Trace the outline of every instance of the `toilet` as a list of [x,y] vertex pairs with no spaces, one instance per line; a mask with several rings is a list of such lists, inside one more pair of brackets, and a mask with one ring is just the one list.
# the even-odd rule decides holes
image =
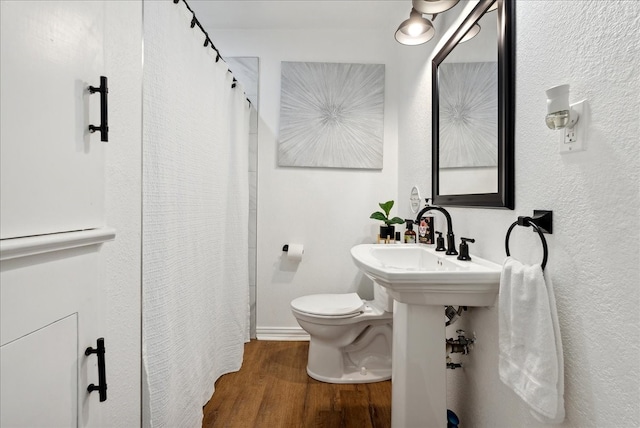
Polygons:
[[299,297],[291,302],[292,311],[299,324],[310,336],[307,372],[309,376],[317,380],[329,383],[369,383],[391,379],[392,320],[393,301],[384,288],[374,283],[374,301],[364,301],[356,293],[336,294],[318,294]]

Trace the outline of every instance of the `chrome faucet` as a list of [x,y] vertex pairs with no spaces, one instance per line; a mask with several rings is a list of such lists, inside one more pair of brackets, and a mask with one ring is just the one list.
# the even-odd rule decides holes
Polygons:
[[452,220],[450,215],[447,210],[441,207],[437,206],[429,205],[429,200],[427,197],[426,202],[427,206],[422,209],[417,215],[416,220],[416,224],[419,224],[421,218],[423,214],[429,211],[433,210],[441,212],[446,217],[447,225],[447,249],[445,254],[450,255],[457,255],[458,253],[455,247],[455,237],[452,228]]

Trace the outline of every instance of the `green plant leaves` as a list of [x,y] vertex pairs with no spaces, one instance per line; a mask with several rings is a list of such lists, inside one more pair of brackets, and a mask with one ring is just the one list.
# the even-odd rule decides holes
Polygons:
[[394,202],[395,201],[391,200],[384,203],[379,203],[379,205],[381,208],[385,213],[386,214],[385,219],[386,221],[386,216],[387,218],[394,204]]
[[371,214],[370,218],[373,219],[382,221],[388,226],[394,224],[404,224],[405,220],[399,217],[394,217],[389,220],[389,215],[390,211],[394,205],[394,201],[392,200],[383,203],[379,203],[380,207],[384,212],[377,211]]
[[382,221],[386,223],[387,221],[387,216],[383,213],[379,211],[372,213],[370,217],[372,219],[374,219]]
[[404,224],[405,222],[405,220],[399,217],[395,217],[385,222],[388,224]]

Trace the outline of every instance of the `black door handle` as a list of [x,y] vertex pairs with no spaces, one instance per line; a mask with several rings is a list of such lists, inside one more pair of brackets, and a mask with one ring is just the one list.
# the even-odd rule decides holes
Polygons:
[[89,90],[90,94],[98,92],[100,93],[101,117],[101,124],[98,126],[93,125],[89,125],[89,131],[92,133],[100,130],[101,137],[101,141],[108,142],[108,134],[109,130],[108,125],[108,90],[107,77],[101,75],[100,80],[100,87],[89,86]]
[[85,351],[85,355],[88,356],[92,354],[97,354],[98,362],[98,369],[99,383],[97,386],[93,383],[88,386],[87,389],[90,392],[95,391],[99,391],[100,402],[103,402],[107,400],[107,386],[106,379],[105,356],[105,351],[104,338],[97,338],[97,348],[88,347]]

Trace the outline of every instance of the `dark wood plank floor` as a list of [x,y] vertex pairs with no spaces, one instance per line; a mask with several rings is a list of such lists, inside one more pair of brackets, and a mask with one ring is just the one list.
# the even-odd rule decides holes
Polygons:
[[204,408],[203,427],[274,428],[310,428],[315,427],[338,428],[386,428],[391,426],[391,381],[363,384],[330,384],[317,381],[309,377],[306,372],[308,342],[253,341],[246,344],[243,365],[240,371],[222,376],[216,383],[213,397]]

